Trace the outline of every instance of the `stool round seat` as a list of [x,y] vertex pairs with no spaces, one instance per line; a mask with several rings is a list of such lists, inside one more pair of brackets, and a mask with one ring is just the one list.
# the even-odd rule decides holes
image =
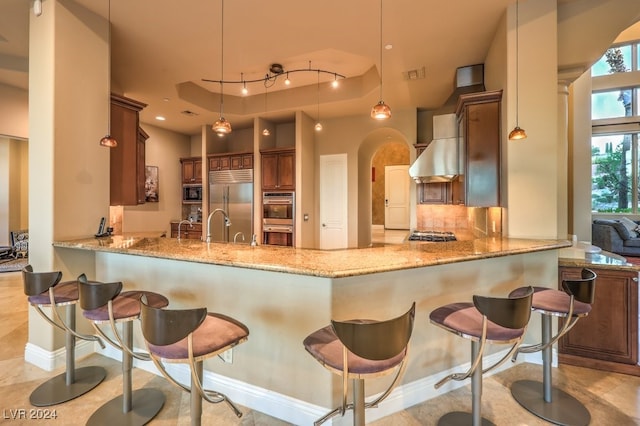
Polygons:
[[[512,383],[511,392],[514,398],[522,407],[539,417],[552,423],[564,425],[584,426],[590,424],[591,416],[584,404],[568,393],[552,385],[552,346],[575,325],[578,320],[588,315],[591,311],[594,299],[596,274],[591,269],[583,268],[581,272],[581,277],[576,279],[564,279],[561,284],[562,290],[558,290],[545,287],[534,287],[532,310],[541,314],[542,337],[541,342],[537,344],[520,347],[513,357],[514,362],[519,353],[525,353],[542,352],[543,370],[543,382],[531,380],[518,380]],[[565,319],[554,336],[552,330],[552,320],[553,316]],[[510,293],[515,296],[522,293],[523,289],[519,288]]]
[[[154,418],[163,406],[165,401],[164,393],[156,389],[147,388],[132,390],[132,372],[133,358],[145,361],[150,359],[147,353],[133,352],[133,321],[140,318],[140,299],[145,296],[154,306],[163,307],[168,305],[168,299],[162,295],[154,292],[137,290],[122,292],[123,284],[119,282],[107,282],[89,281],[83,273],[78,279],[79,300],[83,311],[83,316],[91,321],[94,328],[103,339],[122,352],[123,390],[122,394],[105,403],[92,414],[87,422],[88,426],[123,424],[128,426],[139,425],[144,425]],[[104,323],[109,323],[115,341],[104,332],[99,326]],[[120,333],[115,323],[120,323],[122,328]]]
[[[66,367],[65,372],[54,377],[38,386],[30,395],[30,403],[37,407],[54,405],[69,401],[87,393],[103,381],[106,376],[106,369],[96,366],[90,366],[79,368],[75,368],[75,338],[90,341],[96,341],[103,346],[103,344],[96,336],[79,334],[75,330],[76,315],[75,306],[78,301],[78,281],[69,281],[61,282],[62,272],[58,271],[50,272],[34,272],[31,265],[27,265],[22,270],[24,289],[28,301],[35,309],[38,314],[49,323],[65,332],[65,357]],[[57,310],[62,306],[66,306],[66,316],[64,321]],[[42,311],[42,307],[51,308],[51,317]]]
[[[345,415],[346,410],[353,409],[354,413],[353,420],[354,425],[365,425],[365,409],[375,407],[388,396],[399,381],[405,369],[409,342],[413,329],[415,314],[415,301],[407,312],[395,318],[385,320],[355,319],[344,321],[332,320],[330,325],[321,328],[304,338],[303,345],[309,354],[332,373],[339,375],[343,378],[343,387],[342,404],[314,422],[316,426],[321,424],[337,414]],[[364,380],[389,375],[395,371],[396,374],[388,388],[373,401],[365,402]],[[353,403],[347,404],[348,381],[353,380]]]
[[[471,377],[472,399],[472,409],[471,413],[459,411],[449,412],[439,419],[438,425],[492,425],[493,423],[481,415],[482,374],[492,370],[511,357],[523,339],[530,318],[533,289],[529,288],[521,295],[506,298],[489,297],[473,295],[473,303],[465,302],[458,302],[445,305],[437,308],[430,313],[429,318],[431,323],[438,326],[447,331],[471,341],[471,352],[472,356],[470,369],[463,373],[456,373],[448,375],[435,384],[436,390],[450,380],[460,381]],[[511,348],[505,356],[487,368],[483,368],[483,355],[486,343],[497,344],[511,344]]]
[[[190,394],[191,425],[200,425],[202,414],[202,400],[212,403],[226,402],[238,418],[242,417],[242,413],[230,399],[221,392],[205,389],[203,385],[203,361],[207,358],[216,356],[248,340],[249,330],[244,324],[226,315],[208,312],[204,307],[192,309],[165,309],[152,306],[150,300],[145,296],[140,301],[142,331],[146,346],[152,360],[160,372],[172,383]],[[189,387],[182,384],[170,375],[162,362],[188,363],[191,371],[191,382]]]

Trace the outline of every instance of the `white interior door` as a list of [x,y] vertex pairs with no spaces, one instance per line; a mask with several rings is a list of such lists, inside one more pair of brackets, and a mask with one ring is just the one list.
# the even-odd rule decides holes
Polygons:
[[337,154],[333,155],[320,155],[320,182],[320,249],[335,249],[348,247],[348,230],[347,226],[348,220],[347,165],[347,154]]
[[410,223],[410,200],[409,196],[410,190],[410,177],[408,171],[409,165],[401,165],[399,166],[385,166],[385,229],[409,229]]

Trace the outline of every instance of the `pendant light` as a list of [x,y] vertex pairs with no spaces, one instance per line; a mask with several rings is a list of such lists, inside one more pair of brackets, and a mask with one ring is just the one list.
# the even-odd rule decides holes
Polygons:
[[516,125],[514,129],[509,133],[508,140],[519,140],[526,139],[527,137],[525,130],[519,127],[519,120],[518,116],[519,112],[519,33],[519,0],[517,0],[516,3]]
[[383,47],[382,42],[382,0],[380,0],[380,47],[379,45],[380,53],[380,99],[378,103],[374,105],[371,111],[371,117],[377,120],[385,120],[391,117],[391,110],[389,106],[382,101],[383,78],[383,74],[382,51]]
[[223,105],[223,91],[224,69],[224,0],[221,0],[221,70],[220,93],[220,118],[215,123],[212,128],[217,135],[221,137],[228,134],[232,132],[231,124],[224,118]]
[[[267,115],[267,95],[268,89],[266,85],[265,86],[265,119]],[[262,131],[262,134],[265,136],[270,136],[270,130],[266,125]]]
[[111,33],[110,10],[110,0],[108,2],[108,70],[109,80],[108,103],[108,127],[106,135],[99,142],[100,146],[112,148],[117,146],[117,142],[115,138],[112,137],[110,133],[111,127]]
[[314,128],[317,132],[322,131],[323,127],[320,121],[320,74],[318,71],[317,86],[317,121]]

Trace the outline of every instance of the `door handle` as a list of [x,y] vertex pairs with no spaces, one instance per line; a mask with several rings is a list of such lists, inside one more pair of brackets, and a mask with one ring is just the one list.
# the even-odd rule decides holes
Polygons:
[[385,199],[385,207],[388,207],[388,199]]
[[322,227],[326,227],[326,224],[324,223],[322,223]]

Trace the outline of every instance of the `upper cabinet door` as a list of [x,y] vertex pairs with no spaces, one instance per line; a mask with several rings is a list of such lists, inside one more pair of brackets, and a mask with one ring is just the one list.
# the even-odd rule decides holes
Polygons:
[[189,158],[187,159],[181,159],[182,169],[182,178],[183,184],[202,184],[202,160],[199,158]]
[[262,163],[262,188],[266,190],[295,190],[295,150],[284,150],[286,151],[266,152],[261,153]]

